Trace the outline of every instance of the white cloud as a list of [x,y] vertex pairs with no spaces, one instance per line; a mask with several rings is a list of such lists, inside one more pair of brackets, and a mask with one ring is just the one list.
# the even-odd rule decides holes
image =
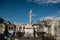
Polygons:
[[52,17],[54,16],[50,17],[49,16],[45,17],[42,17],[41,16],[40,21],[43,21],[44,18],[44,21],[51,20],[56,20],[60,21],[60,17]]
[[59,3],[60,1],[60,0],[48,0],[47,3]]
[[[43,3],[60,3],[60,0],[33,0],[33,2],[38,4]],[[32,0],[27,0],[28,2],[32,2]]]
[[53,19],[58,20],[60,21],[60,10],[58,10],[58,11],[53,14],[53,15],[45,17],[41,17],[40,19],[42,22],[43,18],[45,20],[55,20]]
[[46,20],[44,21],[49,20],[54,20],[54,17],[46,16],[48,17],[42,17],[41,16],[40,21]]

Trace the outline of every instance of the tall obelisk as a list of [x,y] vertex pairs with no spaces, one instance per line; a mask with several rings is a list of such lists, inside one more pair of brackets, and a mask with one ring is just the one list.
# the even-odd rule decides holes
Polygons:
[[32,28],[32,11],[31,9],[29,13],[30,15],[30,23],[29,26],[30,24],[29,28]]
[[30,10],[29,14],[30,12],[30,25],[32,25],[32,10]]

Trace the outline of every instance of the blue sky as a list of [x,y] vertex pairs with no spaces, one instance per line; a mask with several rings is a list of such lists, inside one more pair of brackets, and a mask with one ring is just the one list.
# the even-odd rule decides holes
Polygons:
[[10,20],[8,21],[15,22],[25,24],[29,23],[29,12],[32,8],[33,18],[33,23],[37,23],[37,22],[41,17],[52,16],[59,16],[60,14],[60,1],[59,0],[55,1],[51,1],[49,0],[45,2],[44,0],[43,1],[42,3],[40,0],[36,1],[38,0],[0,0],[0,17],[4,18],[6,20]]

